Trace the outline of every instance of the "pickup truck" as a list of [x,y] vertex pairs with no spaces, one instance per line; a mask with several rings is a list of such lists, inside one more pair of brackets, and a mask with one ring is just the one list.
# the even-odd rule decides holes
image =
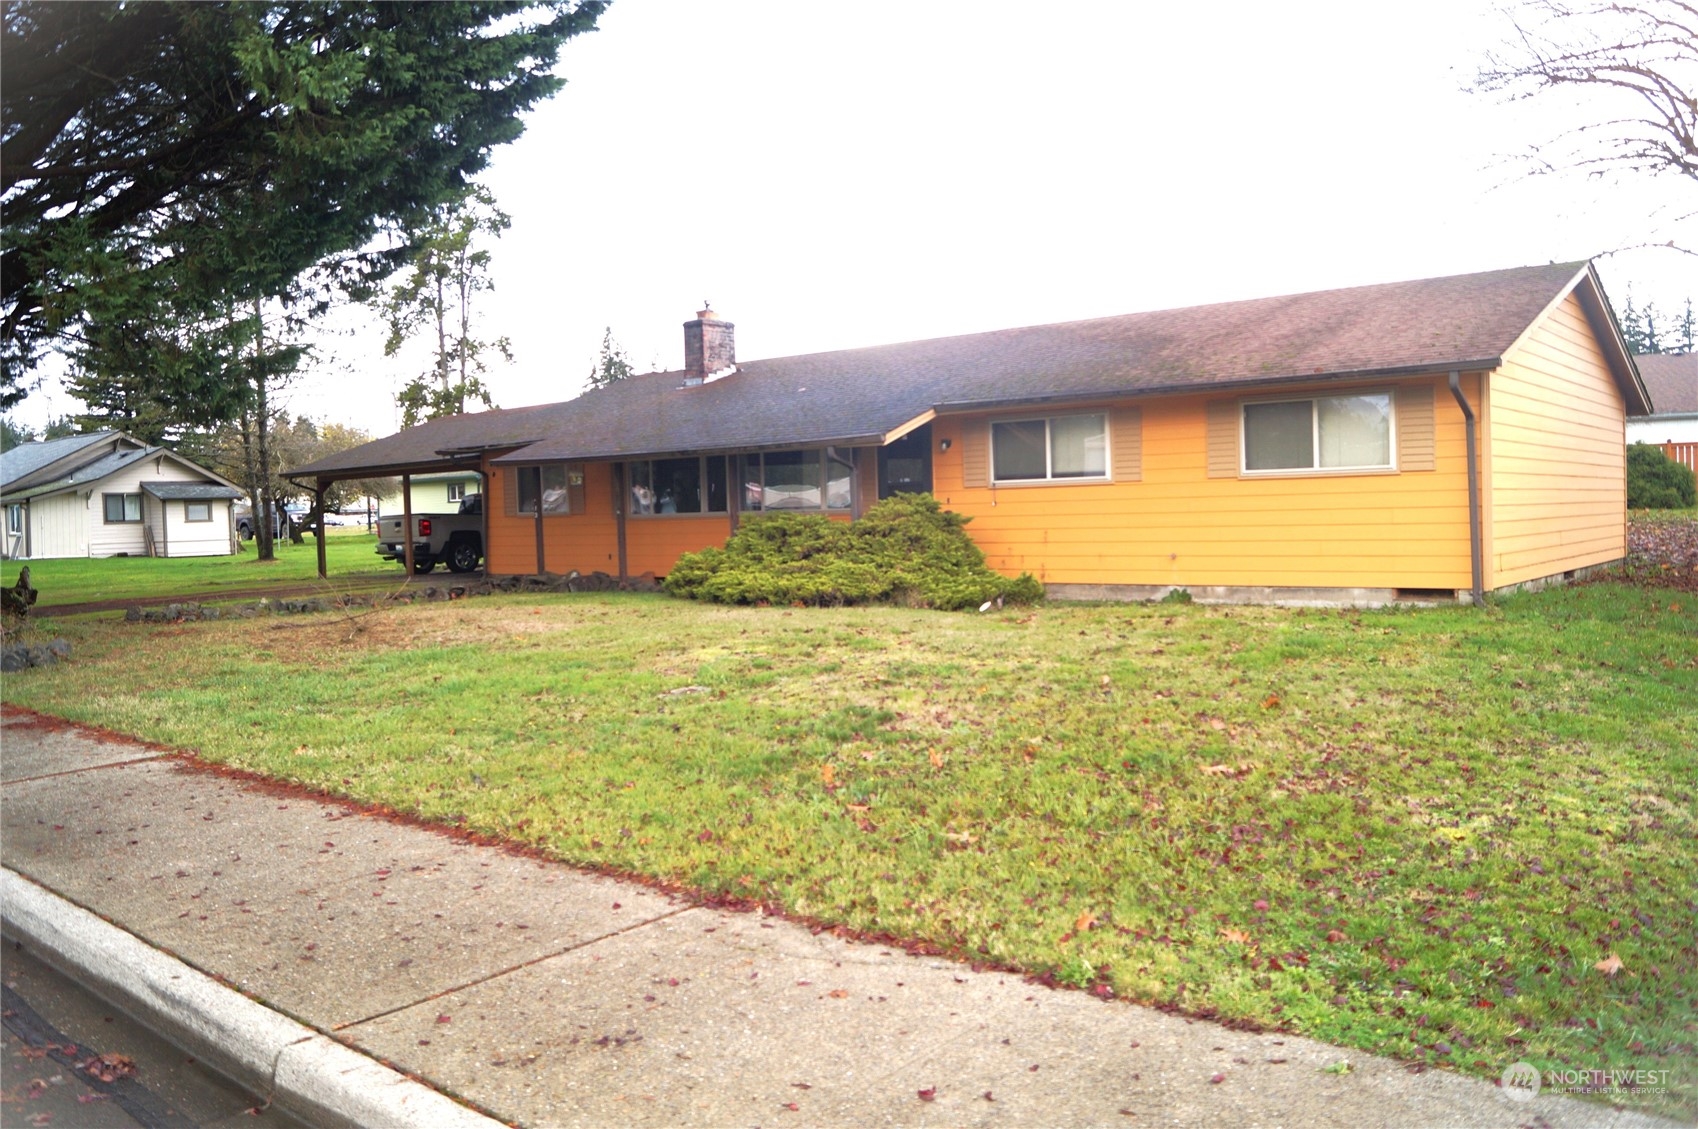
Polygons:
[[[413,514],[413,571],[418,574],[429,573],[440,560],[453,572],[464,573],[476,570],[483,556],[482,525],[482,494],[469,494],[461,501],[458,514]],[[405,561],[404,516],[379,517],[377,553],[386,560]]]

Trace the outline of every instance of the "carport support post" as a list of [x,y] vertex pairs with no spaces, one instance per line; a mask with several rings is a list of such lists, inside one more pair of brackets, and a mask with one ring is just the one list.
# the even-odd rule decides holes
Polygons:
[[324,511],[326,484],[324,478],[317,478],[315,485],[315,510],[318,515],[317,544],[317,557],[318,575],[320,579],[327,579],[327,553],[325,540],[326,526]]
[[414,552],[413,537],[414,525],[410,489],[410,474],[402,474],[403,507],[403,524],[404,566],[406,577],[409,583],[414,574]]

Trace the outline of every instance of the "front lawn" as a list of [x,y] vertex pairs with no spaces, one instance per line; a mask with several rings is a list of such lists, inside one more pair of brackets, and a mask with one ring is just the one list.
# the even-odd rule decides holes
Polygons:
[[83,621],[61,625],[76,647],[70,664],[6,677],[5,701],[196,750],[205,758],[542,849],[561,859],[781,906],[791,914],[927,943],[961,956],[1193,1013],[1286,1028],[1349,1046],[1494,1078],[1519,1059],[1543,1069],[1668,1069],[1668,1094],[1617,1094],[1621,1103],[1690,1116],[1698,1107],[1698,946],[1698,598],[1606,582],[1517,597],[1485,610],[1318,611],[1184,606],[1052,606],[982,615],[875,608],[828,610],[723,608],[642,596],[503,596],[371,613],[159,626]]
[[[38,606],[44,607],[110,600],[168,596],[194,600],[216,600],[226,593],[274,587],[295,587],[317,581],[317,546],[310,534],[300,546],[281,539],[274,562],[259,562],[253,541],[243,542],[241,553],[225,556],[178,558],[115,557],[6,561],[0,572],[0,587],[13,585],[22,566],[31,568],[31,583],[40,593]],[[376,557],[376,536],[362,531],[331,529],[326,542],[327,569],[332,585],[345,580],[368,580],[377,574],[400,582],[405,576],[400,568]]]

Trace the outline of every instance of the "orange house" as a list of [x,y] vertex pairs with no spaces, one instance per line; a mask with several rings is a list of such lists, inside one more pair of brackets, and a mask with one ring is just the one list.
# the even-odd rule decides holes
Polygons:
[[1648,410],[1647,395],[1591,264],[1580,262],[1271,298],[751,362],[736,361],[732,325],[706,310],[685,326],[686,368],[634,377],[567,402],[440,419],[294,470],[290,477],[321,487],[338,478],[475,468],[485,479],[486,569],[492,575],[581,572],[664,575],[681,553],[723,543],[742,520],[767,511],[804,510],[851,519],[879,498],[904,490],[931,490],[945,507],[972,517],[968,531],[998,571],[1034,573],[1056,597],[1149,599],[1183,588],[1198,600],[1372,605],[1402,598],[1454,599],[1566,577],[1625,557],[1625,417]]

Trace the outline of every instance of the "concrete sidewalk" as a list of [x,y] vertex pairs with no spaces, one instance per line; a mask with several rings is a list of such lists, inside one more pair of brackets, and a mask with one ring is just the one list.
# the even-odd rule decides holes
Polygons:
[[[1441,1072],[1411,1074],[1398,1064],[1296,1037],[1244,1033],[880,947],[843,941],[781,920],[697,907],[635,886],[485,848],[339,805],[254,789],[138,747],[9,715],[0,731],[6,931],[73,975],[121,995],[128,984],[164,982],[152,1005],[195,1013],[174,1017],[180,1037],[220,1044],[187,1050],[218,1055],[250,1032],[279,1104],[317,1121],[432,1125],[470,1117],[338,1046],[335,1040],[411,1074],[500,1120],[531,1126],[697,1125],[1294,1126],[1657,1126],[1664,1122],[1547,1094],[1519,1103],[1496,1085]],[[149,946],[242,990],[275,1014],[226,989],[172,993],[185,976]],[[78,913],[60,897],[120,927],[91,924],[73,945],[54,934]],[[357,1109],[321,1100],[339,1088],[376,1095]],[[314,1054],[289,1064],[277,1048],[310,1045]],[[1348,1075],[1322,1072],[1343,1059],[1355,1065]],[[282,1045],[259,1038],[276,1023]]]

